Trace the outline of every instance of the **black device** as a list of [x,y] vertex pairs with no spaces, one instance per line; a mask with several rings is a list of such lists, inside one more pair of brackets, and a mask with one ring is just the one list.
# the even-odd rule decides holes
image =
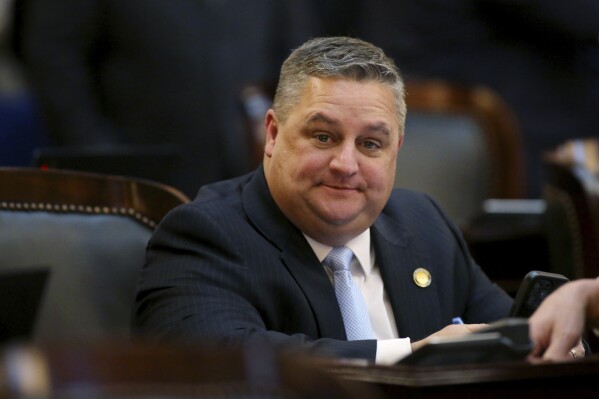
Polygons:
[[554,291],[569,280],[563,275],[539,271],[530,271],[524,278],[520,286],[509,314],[510,317],[516,317],[527,318],[531,316],[545,298]]
[[433,366],[490,363],[511,361],[524,359],[532,349],[532,344],[529,337],[527,318],[507,318],[491,324],[475,333],[457,337],[446,337],[434,338],[426,345],[399,361],[399,365],[426,366]]

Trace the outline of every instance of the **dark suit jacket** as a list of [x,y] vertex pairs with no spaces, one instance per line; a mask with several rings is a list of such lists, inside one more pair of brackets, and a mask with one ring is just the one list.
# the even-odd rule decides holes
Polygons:
[[[302,234],[279,210],[268,191],[262,168],[252,174],[204,187],[194,202],[176,208],[161,223],[151,240],[136,299],[136,325],[141,332],[169,336],[182,334],[235,341],[258,339],[288,346],[296,345],[325,351],[340,356],[374,359],[376,348],[375,340],[347,342],[333,287],[323,267]],[[509,296],[490,282],[478,266],[473,263],[459,232],[432,200],[422,194],[402,190],[395,191],[371,230],[376,259],[391,302],[400,336],[418,340],[450,324],[453,317],[460,316],[468,323],[489,322],[507,316],[511,303]],[[421,289],[413,281],[412,272],[419,267],[427,268],[432,275],[432,285]]]

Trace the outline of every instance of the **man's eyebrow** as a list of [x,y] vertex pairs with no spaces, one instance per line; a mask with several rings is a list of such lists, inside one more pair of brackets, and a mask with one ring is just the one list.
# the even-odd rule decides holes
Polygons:
[[316,113],[312,115],[307,119],[307,123],[310,124],[314,123],[323,122],[330,125],[337,125],[338,121],[335,119],[325,115],[321,113]]
[[[320,123],[320,122],[325,123],[329,125],[335,126],[339,124],[338,120],[329,116],[323,114],[319,112],[312,115],[307,119],[307,124]],[[376,133],[380,133],[390,137],[391,133],[391,130],[386,122],[377,122],[366,126],[365,130],[369,132]]]
[[378,122],[370,125],[367,128],[368,131],[377,132],[381,133],[387,136],[391,136],[391,131],[389,127],[386,123],[382,122]]

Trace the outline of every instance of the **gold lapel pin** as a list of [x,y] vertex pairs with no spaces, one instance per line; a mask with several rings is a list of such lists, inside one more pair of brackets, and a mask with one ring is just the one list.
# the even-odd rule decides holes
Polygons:
[[413,274],[413,278],[416,285],[423,288],[427,287],[431,284],[432,278],[430,272],[424,268],[418,268],[414,270]]

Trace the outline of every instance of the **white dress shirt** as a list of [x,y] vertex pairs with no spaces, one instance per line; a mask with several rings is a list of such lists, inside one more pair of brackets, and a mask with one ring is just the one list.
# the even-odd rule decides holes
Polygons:
[[[393,364],[411,352],[410,338],[399,338],[393,312],[380,274],[380,270],[376,264],[375,254],[370,242],[370,228],[344,245],[355,253],[350,268],[354,283],[358,286],[365,300],[374,335],[377,340],[376,364]],[[332,249],[332,247],[322,244],[303,234],[321,263]],[[325,268],[332,283],[332,274],[329,269]]]

